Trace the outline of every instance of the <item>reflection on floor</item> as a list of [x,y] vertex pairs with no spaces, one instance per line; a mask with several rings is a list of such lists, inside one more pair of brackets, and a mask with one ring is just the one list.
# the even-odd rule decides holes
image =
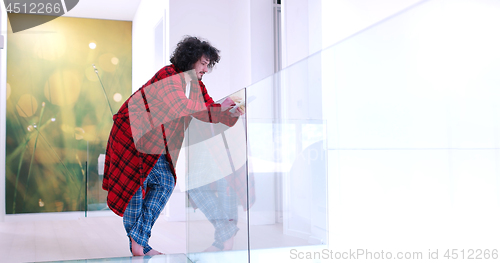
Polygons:
[[[297,237],[283,235],[283,224],[274,224],[270,225],[250,226],[250,245],[251,249],[260,249],[282,247],[302,246],[319,245],[308,243],[308,241]],[[190,223],[188,234],[189,242],[188,248],[189,252],[201,252],[210,246],[213,241],[214,229],[210,223],[206,221],[195,221]],[[247,227],[246,223],[239,223],[238,226],[240,229],[236,236],[235,235],[233,250],[246,250],[248,247],[248,242]],[[211,236],[213,240],[209,240]]]
[[[125,231],[122,224],[122,218],[115,216],[99,217],[81,218],[77,220],[25,222],[0,222],[0,262],[30,262],[93,259],[102,259],[106,258],[106,262],[123,262],[121,261],[110,261],[110,258],[121,258],[127,262],[135,262],[140,259],[131,258]],[[160,251],[169,254],[182,254],[174,257],[177,259],[187,252],[186,243],[186,222],[168,222],[161,215],[154,227],[150,241],[151,246]],[[305,246],[311,245],[305,240],[298,238],[283,235],[282,224],[274,225],[250,226],[251,234],[251,248],[255,249],[276,247]],[[197,238],[190,237],[189,252],[199,252],[212,245],[214,229],[208,221],[197,221],[190,224],[190,233],[197,233]],[[247,230],[246,222],[241,221],[238,226],[240,230],[235,238],[234,249],[243,251],[247,249],[248,240],[245,234]],[[164,261],[160,258],[152,257],[148,262],[177,262],[175,261]],[[246,253],[242,253],[245,258]]]
[[[122,222],[122,218],[117,216],[108,217],[81,218],[77,220],[28,222],[0,222],[0,262],[23,262],[105,258],[124,257],[129,257],[128,240]],[[169,222],[160,217],[154,227],[152,236],[149,243],[158,250],[168,254],[185,253],[185,223],[177,222]]]
[[188,259],[185,254],[170,254],[168,255],[160,255],[149,257],[151,256],[137,257],[128,257],[114,258],[92,259],[73,260],[63,261],[57,261],[57,263],[82,263],[86,262],[95,263],[107,262],[114,263],[158,263],[162,262],[167,263],[194,263]]

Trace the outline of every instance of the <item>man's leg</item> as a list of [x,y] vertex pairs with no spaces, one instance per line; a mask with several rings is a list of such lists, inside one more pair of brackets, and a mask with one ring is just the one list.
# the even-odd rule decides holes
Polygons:
[[130,201],[124,213],[123,217],[123,221],[125,229],[129,238],[129,248],[131,252],[134,256],[144,254],[144,250],[148,251],[152,248],[148,246],[144,247],[142,252],[137,250],[137,243],[132,241],[130,237],[130,232],[133,227],[138,224],[138,220],[141,215],[143,203],[142,194],[142,187],[139,188]]
[[[240,229],[236,226],[237,218],[237,200],[236,195],[233,191],[228,192],[227,182],[224,178],[217,181],[217,190],[211,189],[209,185],[207,185],[197,188],[189,190],[189,196],[212,224],[215,228],[213,248],[217,248],[219,250],[225,249],[225,242],[229,241],[236,233]],[[210,248],[206,251],[216,250]],[[234,196],[230,194],[234,193]]]
[[[151,234],[151,230],[156,220],[166,204],[173,190],[175,184],[172,172],[164,155],[162,155],[148,176],[145,182],[145,187],[150,188],[143,200],[141,189],[134,196],[124,215],[124,224],[127,231],[127,235],[131,238],[131,249],[134,241],[140,246],[143,247],[143,254],[153,254],[158,252],[152,249],[148,244],[149,238]],[[137,205],[139,202],[133,198],[140,198],[142,205],[139,205],[141,211],[137,211]],[[131,210],[132,211],[128,212],[130,206]]]

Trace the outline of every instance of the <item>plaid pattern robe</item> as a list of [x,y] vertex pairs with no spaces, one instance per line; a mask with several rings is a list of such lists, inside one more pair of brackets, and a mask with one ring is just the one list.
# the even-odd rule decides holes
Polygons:
[[161,154],[165,154],[175,179],[175,166],[184,136],[184,131],[192,117],[205,121],[215,123],[221,122],[228,126],[233,126],[239,118],[230,116],[229,111],[221,112],[221,105],[214,102],[201,81],[191,81],[190,100],[185,96],[186,82],[180,71],[173,65],[169,65],[158,71],[148,82],[132,95],[127,100],[113,117],[114,123],[111,130],[106,150],[105,167],[102,188],[108,191],[107,203],[109,208],[118,215],[122,216],[131,198],[143,183],[147,176],[154,166]]

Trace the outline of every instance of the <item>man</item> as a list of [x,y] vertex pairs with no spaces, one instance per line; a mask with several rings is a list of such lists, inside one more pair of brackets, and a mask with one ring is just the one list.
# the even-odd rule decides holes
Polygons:
[[175,166],[183,139],[185,129],[193,117],[203,121],[214,123],[223,123],[228,126],[234,125],[243,111],[238,108],[230,110],[240,98],[228,98],[220,104],[215,103],[209,95],[201,79],[220,60],[219,51],[208,43],[197,38],[188,36],[178,43],[176,48],[170,59],[172,64],[161,69],[144,85],[127,100],[113,117],[114,122],[107,145],[103,183],[103,189],[108,191],[107,203],[109,208],[122,218],[130,243],[130,250],[134,256],[162,254],[148,245],[152,227],[173,191],[176,181]]

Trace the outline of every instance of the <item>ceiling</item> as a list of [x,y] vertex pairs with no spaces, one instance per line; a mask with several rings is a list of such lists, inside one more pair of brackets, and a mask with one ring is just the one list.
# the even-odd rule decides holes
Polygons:
[[74,8],[64,15],[66,17],[72,17],[87,18],[100,19],[115,20],[132,21],[134,17],[136,11],[140,4],[141,0],[79,0],[78,4]]

